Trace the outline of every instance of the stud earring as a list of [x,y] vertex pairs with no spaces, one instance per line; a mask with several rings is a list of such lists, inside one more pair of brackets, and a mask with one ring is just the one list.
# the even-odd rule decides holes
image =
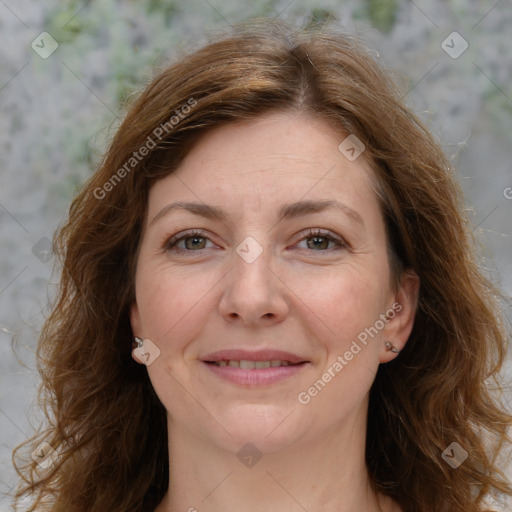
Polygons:
[[142,348],[144,343],[142,339],[138,337],[133,337],[134,341],[132,343],[132,348],[134,349],[138,348]]
[[385,341],[385,346],[387,351],[390,351],[394,353],[398,354],[401,352],[389,341]]
[[160,355],[160,349],[149,339],[142,339],[138,337],[134,337],[132,345],[132,355],[135,360],[147,366],[151,365]]
[[133,339],[132,346],[132,357],[136,360],[142,363],[144,362],[140,360],[140,356],[144,357],[144,340],[138,337],[134,337]]

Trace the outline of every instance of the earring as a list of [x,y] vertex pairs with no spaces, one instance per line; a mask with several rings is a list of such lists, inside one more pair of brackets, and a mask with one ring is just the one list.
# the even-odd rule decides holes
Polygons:
[[387,351],[390,351],[394,353],[399,354],[400,351],[389,341],[385,341],[385,346]]
[[142,339],[138,337],[134,337],[134,341],[132,343],[132,347],[135,351],[136,348],[142,348],[144,343]]
[[147,366],[151,365],[160,355],[160,349],[149,339],[142,339],[138,337],[133,337],[134,340],[132,344],[132,355],[135,360]]
[[133,339],[132,346],[132,357],[138,361],[142,363],[144,362],[137,356],[141,356],[144,358],[145,354],[144,347],[144,343],[143,339],[140,338],[135,336]]

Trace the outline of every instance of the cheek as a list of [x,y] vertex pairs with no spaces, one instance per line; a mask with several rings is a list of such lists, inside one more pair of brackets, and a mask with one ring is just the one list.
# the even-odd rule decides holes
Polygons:
[[360,408],[374,380],[379,363],[379,349],[378,336],[372,338],[360,336],[368,328],[374,325],[383,311],[384,301],[381,278],[366,267],[367,272],[362,272],[358,269],[346,267],[327,279],[318,280],[315,295],[308,298],[304,292],[304,300],[316,314],[310,314],[307,326],[313,338],[316,336],[317,353],[324,354],[317,361],[316,375],[301,390],[297,398],[299,402],[316,424],[345,418]]
[[145,336],[161,344],[162,348],[169,347],[169,340],[179,340],[195,326],[201,325],[200,318],[206,314],[205,308],[202,304],[206,303],[208,292],[212,290],[218,280],[213,278],[212,274],[207,272],[199,274],[197,271],[184,268],[172,269],[166,266],[154,267],[147,266],[138,273],[136,282],[137,290],[137,302],[139,309],[143,331]]
[[[308,317],[315,318],[330,345],[341,346],[358,335],[360,331],[374,323],[384,311],[385,303],[385,297],[382,278],[367,266],[346,265],[340,267],[333,271],[322,271],[317,274],[314,279],[303,280],[297,294],[306,308],[310,310]],[[297,280],[296,285],[301,281]]]

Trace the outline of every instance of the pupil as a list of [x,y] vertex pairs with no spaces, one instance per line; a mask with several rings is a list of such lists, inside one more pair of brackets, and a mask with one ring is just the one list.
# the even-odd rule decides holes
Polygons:
[[203,237],[194,236],[196,237],[191,237],[186,240],[190,241],[194,241],[191,243],[189,243],[189,247],[196,248],[200,246],[201,245],[201,241],[204,240]]
[[[328,243],[327,239],[324,237],[312,237],[313,243],[313,248],[326,248],[325,244]],[[319,240],[320,241],[321,247],[318,244]],[[312,248],[311,245],[310,248]]]

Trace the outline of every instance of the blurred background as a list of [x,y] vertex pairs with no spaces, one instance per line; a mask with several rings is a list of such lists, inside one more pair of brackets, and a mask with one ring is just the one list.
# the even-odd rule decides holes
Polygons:
[[[40,418],[36,405],[37,372],[34,354],[38,335],[58,279],[50,243],[54,230],[65,220],[70,201],[81,183],[92,173],[122,117],[126,101],[150,80],[155,68],[206,42],[206,34],[226,29],[238,21],[261,16],[277,17],[304,26],[314,21],[332,20],[367,43],[402,87],[405,101],[434,133],[457,168],[458,177],[465,194],[475,233],[482,243],[482,269],[507,294],[512,295],[512,2],[508,0],[345,0],[166,0],[87,0],[0,0],[0,469],[0,512],[9,511],[10,493],[17,482],[11,461],[11,449],[31,435]],[[510,384],[511,363],[502,376]],[[512,318],[509,300],[505,315]],[[509,504],[501,503],[502,510],[512,510]]]

